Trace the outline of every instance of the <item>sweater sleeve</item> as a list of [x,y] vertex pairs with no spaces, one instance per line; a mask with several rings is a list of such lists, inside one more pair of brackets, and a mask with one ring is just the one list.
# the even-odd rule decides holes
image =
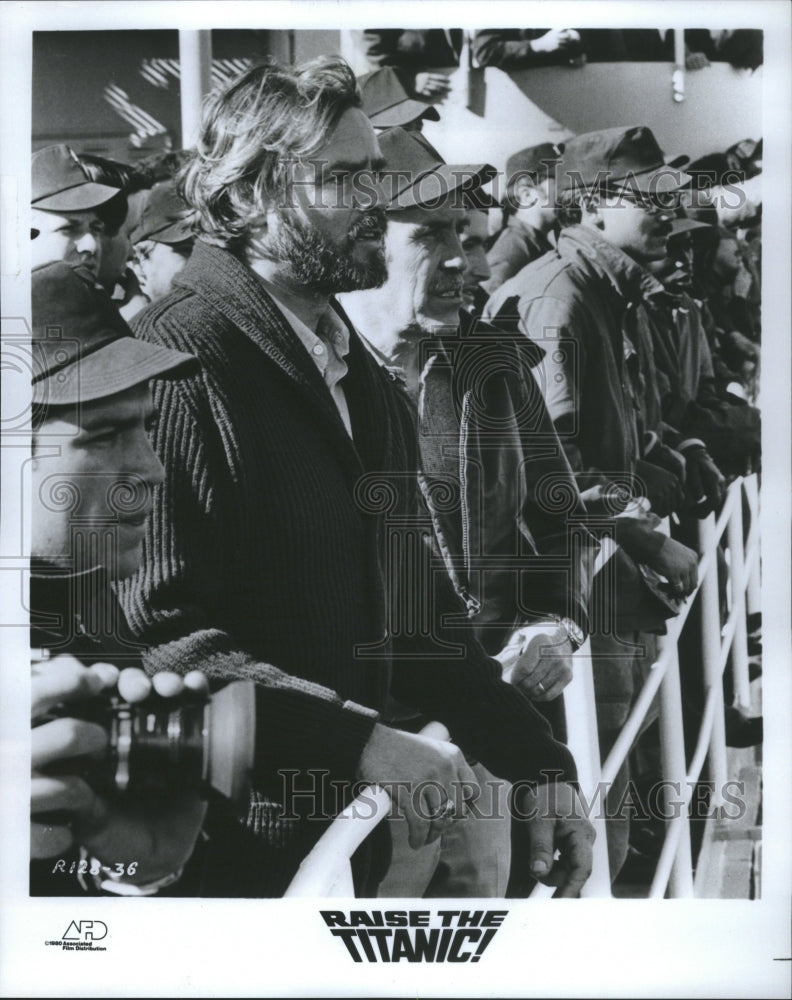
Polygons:
[[164,482],[155,492],[153,508],[147,528],[143,568],[119,587],[119,595],[135,637],[149,648],[143,659],[148,672],[169,669],[183,674],[200,668],[215,682],[244,678],[253,679],[266,690],[257,705],[261,769],[272,781],[276,771],[309,760],[312,767],[321,765],[337,776],[353,781],[360,756],[376,721],[376,713],[341,699],[334,691],[261,662],[236,647],[228,634],[211,618],[212,592],[225,581],[217,579],[218,555],[229,541],[222,492],[228,472],[220,469],[222,445],[214,443],[215,425],[205,413],[199,417],[201,372],[189,378],[156,382],[153,392],[159,420],[152,441],[164,468]]

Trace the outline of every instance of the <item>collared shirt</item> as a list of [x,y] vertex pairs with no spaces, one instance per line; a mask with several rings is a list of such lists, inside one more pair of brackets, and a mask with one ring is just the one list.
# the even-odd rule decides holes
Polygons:
[[269,282],[259,276],[270,295],[318,368],[337,408],[348,434],[352,437],[351,421],[344,391],[341,382],[348,370],[345,359],[349,352],[350,332],[342,320],[329,304],[321,316],[314,331],[287,305],[282,292]]

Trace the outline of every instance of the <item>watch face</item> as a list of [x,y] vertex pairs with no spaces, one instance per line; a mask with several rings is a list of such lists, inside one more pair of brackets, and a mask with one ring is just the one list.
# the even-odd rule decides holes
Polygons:
[[561,622],[572,642],[578,646],[582,646],[585,640],[585,636],[582,629],[571,619],[565,618]]

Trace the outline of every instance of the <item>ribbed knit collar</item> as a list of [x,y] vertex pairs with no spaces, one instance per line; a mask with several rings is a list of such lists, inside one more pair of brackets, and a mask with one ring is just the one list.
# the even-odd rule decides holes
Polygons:
[[316,392],[322,381],[287,322],[255,273],[237,256],[229,250],[213,246],[199,239],[187,264],[173,283],[189,289],[228,318],[291,377],[302,383],[306,388]]
[[323,415],[322,430],[338,447],[340,453],[353,460],[348,469],[359,474],[361,467],[382,468],[370,462],[381,462],[389,447],[388,411],[381,397],[381,378],[344,311],[334,299],[329,302],[335,313],[351,332],[347,362],[350,374],[342,382],[352,418],[354,445],[351,440],[321,374],[259,278],[241,259],[229,250],[213,246],[199,239],[188,263],[175,281],[208,303],[230,321],[306,392],[305,396]]

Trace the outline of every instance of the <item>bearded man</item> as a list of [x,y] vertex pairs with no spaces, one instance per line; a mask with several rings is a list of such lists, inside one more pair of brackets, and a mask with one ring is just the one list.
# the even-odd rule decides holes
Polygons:
[[[476,782],[462,748],[506,780],[538,780],[530,856],[537,876],[550,875],[555,844],[562,846],[562,894],[576,895],[591,868],[590,827],[582,818],[559,817],[549,801],[552,777],[574,781],[574,761],[524,697],[500,679],[500,669],[460,630],[440,624],[455,598],[444,572],[424,579],[435,588],[415,594],[392,527],[414,518],[417,493],[414,429],[409,411],[330,298],[334,293],[373,287],[385,281],[383,193],[376,174],[383,162],[374,132],[362,110],[353,72],[341,59],[322,59],[296,70],[257,66],[208,101],[196,154],[183,179],[184,194],[199,216],[197,246],[170,294],[135,318],[135,335],[161,345],[189,344],[202,365],[202,373],[154,390],[160,418],[153,442],[166,471],[147,532],[142,570],[123,590],[124,607],[137,638],[152,648],[147,661],[181,671],[200,665],[212,677],[250,676],[282,695],[267,727],[282,785],[255,789],[248,824],[266,843],[283,851],[278,875],[285,889],[299,862],[340,806],[339,784],[327,789],[321,779],[388,783],[405,815],[413,848],[436,839],[476,794]],[[396,700],[446,725],[458,747],[392,728]],[[363,861],[387,864],[387,830],[380,827],[381,853],[369,844]],[[378,876],[360,861],[358,889],[369,893]],[[403,620],[405,604],[417,601],[427,628]]]

